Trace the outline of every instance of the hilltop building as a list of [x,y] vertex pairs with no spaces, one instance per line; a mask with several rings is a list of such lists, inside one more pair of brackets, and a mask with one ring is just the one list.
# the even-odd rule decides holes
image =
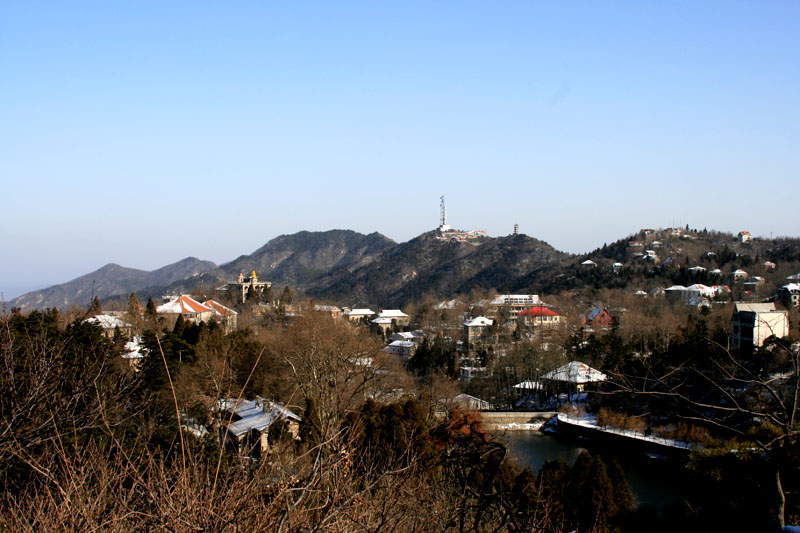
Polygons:
[[237,294],[237,299],[240,303],[244,303],[252,292],[253,293],[263,294],[263,292],[271,287],[271,282],[263,281],[259,281],[255,270],[253,270],[248,278],[242,273],[240,273],[236,281],[227,283],[221,290],[235,291]]
[[447,214],[445,205],[444,196],[440,197],[440,224],[437,229],[438,232],[436,236],[437,240],[451,241],[463,243],[476,238],[484,237],[488,237],[486,230],[454,230],[447,222]]
[[496,296],[487,306],[487,315],[492,318],[497,318],[502,312],[508,320],[516,320],[519,313],[534,306],[546,307],[545,303],[541,301],[538,295],[528,294],[505,294]]

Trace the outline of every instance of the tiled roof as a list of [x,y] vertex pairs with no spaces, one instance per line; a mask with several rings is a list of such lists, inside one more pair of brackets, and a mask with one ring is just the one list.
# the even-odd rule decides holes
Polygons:
[[517,316],[559,316],[557,313],[545,307],[539,306],[535,306],[520,312]]
[[379,317],[384,318],[404,318],[409,316],[400,310],[392,309],[384,310],[379,313]]
[[174,299],[167,303],[157,307],[156,311],[159,313],[175,313],[188,314],[208,312],[212,312],[212,309],[196,301],[190,297],[184,295]]
[[239,314],[235,311],[225,306],[220,303],[213,300],[208,300],[204,302],[203,301],[203,305],[210,308],[219,316],[232,316]]

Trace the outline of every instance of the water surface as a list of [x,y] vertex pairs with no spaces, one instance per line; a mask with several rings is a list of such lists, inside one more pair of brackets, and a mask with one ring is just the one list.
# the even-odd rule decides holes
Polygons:
[[515,458],[521,467],[528,467],[536,474],[547,460],[562,459],[572,466],[582,451],[587,450],[593,453],[602,453],[619,461],[639,505],[651,506],[661,509],[666,505],[679,501],[684,498],[686,478],[677,462],[673,460],[655,459],[645,455],[627,452],[621,453],[586,442],[569,440],[564,438],[535,431],[509,431],[497,434],[507,446],[511,455]]

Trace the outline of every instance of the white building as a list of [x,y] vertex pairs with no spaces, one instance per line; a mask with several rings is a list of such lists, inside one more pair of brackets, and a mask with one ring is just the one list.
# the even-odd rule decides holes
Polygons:
[[491,342],[489,331],[494,322],[494,321],[483,316],[479,316],[466,321],[463,324],[465,331],[466,342],[471,345],[483,342]]
[[739,281],[745,281],[748,279],[749,275],[747,272],[742,269],[738,269],[734,271],[733,270],[732,276],[733,280],[738,282]]
[[784,310],[776,310],[774,303],[736,303],[732,320],[733,340],[733,347],[735,351],[749,350],[763,345],[764,341],[771,336],[782,338],[788,336],[789,332],[788,312]]
[[103,329],[106,337],[113,338],[116,330],[130,337],[133,332],[133,326],[129,323],[121,318],[110,314],[99,314],[85,320],[84,322],[97,324]]
[[395,340],[385,347],[382,351],[399,356],[401,362],[404,364],[413,356],[418,345],[411,341]]
[[167,325],[174,324],[179,315],[186,321],[198,324],[201,322],[210,320],[215,315],[215,311],[211,308],[206,306],[186,295],[183,295],[178,297],[174,297],[168,302],[157,307],[156,312],[166,318],[168,322]]
[[546,304],[540,300],[539,296],[534,294],[506,294],[495,297],[487,306],[487,314],[492,317],[497,317],[501,310],[504,312],[507,319],[511,320],[515,320],[519,312],[526,310],[534,306],[546,306]]
[[343,316],[352,321],[358,321],[364,318],[368,318],[374,315],[376,313],[370,309],[362,308],[357,309],[347,309],[343,312]]
[[380,312],[378,318],[391,320],[395,324],[399,326],[408,326],[410,322],[410,319],[408,315],[397,309],[388,309]]
[[783,286],[778,289],[778,296],[787,306],[794,307],[800,307],[800,283],[790,283]]

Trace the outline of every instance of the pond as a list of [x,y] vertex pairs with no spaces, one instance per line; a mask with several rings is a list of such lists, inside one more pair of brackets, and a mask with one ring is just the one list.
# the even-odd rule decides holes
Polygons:
[[521,467],[529,467],[535,474],[546,461],[561,459],[572,465],[582,451],[587,450],[592,453],[602,453],[619,461],[639,505],[651,506],[660,510],[666,505],[679,501],[684,498],[687,480],[680,467],[675,461],[662,458],[653,458],[644,454],[624,453],[588,443],[574,441],[536,431],[508,431],[496,434],[507,446],[511,454]]

